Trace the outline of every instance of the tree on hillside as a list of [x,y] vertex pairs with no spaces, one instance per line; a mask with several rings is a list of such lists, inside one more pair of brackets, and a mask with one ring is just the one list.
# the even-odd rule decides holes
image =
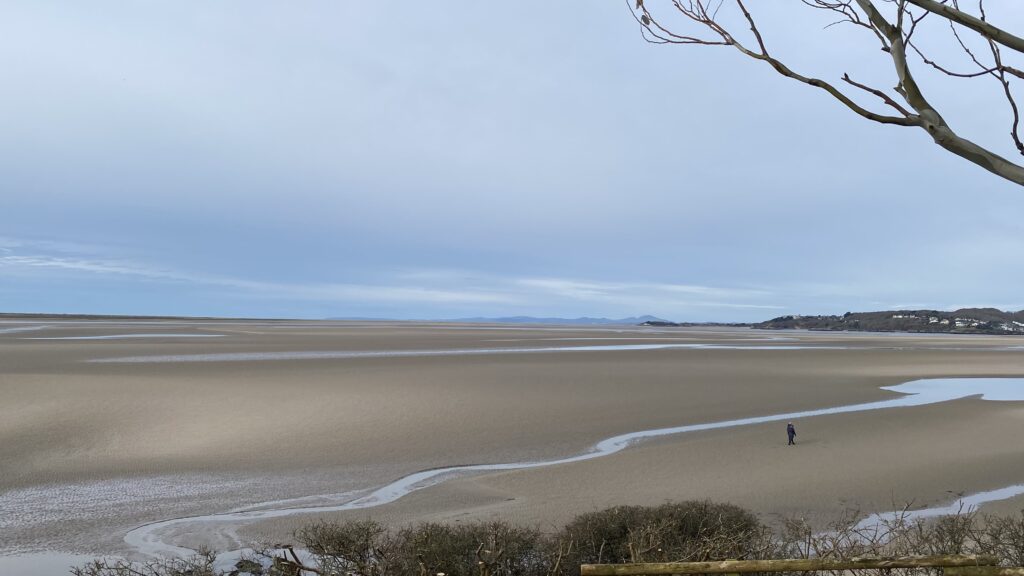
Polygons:
[[[1011,182],[1024,186],[1024,165],[997,154],[990,145],[979,144],[962,136],[946,120],[914,76],[923,71],[948,77],[951,82],[989,82],[1005,103],[1005,109],[992,112],[1007,115],[1013,158],[1024,154],[1024,145],[1020,133],[1020,111],[1012,88],[1024,75],[1014,60],[1024,54],[1024,39],[989,21],[984,0],[968,6],[960,0],[799,0],[805,7],[828,13],[832,25],[853,26],[863,30],[865,40],[881,45],[887,66],[892,66],[894,87],[887,90],[861,82],[846,73],[836,74],[839,81],[831,82],[799,73],[777,58],[747,3],[761,11],[778,11],[797,1],[765,0],[756,3],[742,0],[637,0],[633,12],[645,39],[651,43],[734,47],[744,55],[768,64],[781,75],[826,92],[861,117],[878,123],[924,129],[939,146]],[[950,57],[950,52],[958,56],[956,63]]]

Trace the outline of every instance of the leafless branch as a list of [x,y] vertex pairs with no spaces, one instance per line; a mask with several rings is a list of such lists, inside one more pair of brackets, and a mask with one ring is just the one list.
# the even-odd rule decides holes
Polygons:
[[1018,52],[1024,53],[1024,39],[997,27],[979,18],[948,5],[934,0],[907,0],[908,2],[928,11],[941,16],[946,19],[966,27],[999,44]]
[[[900,103],[886,91],[855,81],[845,73],[841,78],[848,86],[872,95],[898,114],[890,115],[876,112],[860,104],[837,86],[825,80],[800,74],[779,59],[769,48],[769,42],[744,0],[732,0],[731,4],[740,13],[749,32],[750,46],[741,41],[718,17],[724,0],[667,0],[676,13],[704,30],[706,36],[678,32],[670,25],[656,17],[642,0],[637,0],[634,15],[640,25],[645,39],[657,43],[730,46],[749,57],[766,63],[781,75],[822,90],[863,118],[883,124],[918,127],[926,131],[939,146],[978,165],[1011,182],[1024,186],[1024,166],[1015,163],[955,132],[921,89],[907,60],[908,49],[933,69],[948,76],[965,79],[991,76],[998,79],[1012,116],[1011,138],[1017,150],[1024,155],[1024,143],[1019,135],[1020,112],[1011,87],[1010,77],[1024,79],[1024,72],[1006,63],[1000,50],[1006,48],[1024,54],[1024,40],[987,22],[983,1],[979,2],[977,17],[960,8],[955,0],[800,0],[806,6],[834,13],[837,19],[828,26],[845,23],[870,30],[891,60],[898,81],[892,90],[907,104]],[[979,69],[971,72],[955,71],[931,58],[913,41],[918,28],[928,18],[940,17],[949,24],[957,44]],[[985,63],[963,38],[959,26],[980,34],[989,47],[993,62]],[[891,5],[890,20],[878,9],[879,1]]]
[[822,79],[804,76],[794,71],[782,62],[770,55],[765,41],[754,19],[742,0],[734,0],[737,6],[743,14],[756,41],[758,49],[752,50],[740,42],[711,16],[706,0],[690,0],[684,4],[683,0],[671,0],[677,11],[690,20],[707,28],[721,39],[713,41],[672,33],[654,17],[642,1],[638,3],[640,13],[638,20],[644,29],[662,43],[718,45],[732,46],[749,57],[766,62],[782,75],[795,80],[826,91],[854,112],[865,118],[879,123],[911,126],[916,124],[916,119],[912,117],[883,115],[869,110],[860,105],[832,84]]

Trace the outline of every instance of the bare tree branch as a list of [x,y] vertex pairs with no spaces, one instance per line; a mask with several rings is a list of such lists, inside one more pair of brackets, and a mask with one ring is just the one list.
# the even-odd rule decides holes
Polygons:
[[842,78],[843,80],[851,85],[875,95],[881,99],[887,104],[899,111],[902,114],[907,117],[913,116],[910,112],[892,98],[880,90],[875,89],[857,82],[851,79],[848,74],[844,74]]
[[940,15],[951,21],[973,30],[997,43],[1024,54],[1024,38],[1014,35],[972,15],[945,4],[932,0],[905,0],[927,11]]
[[989,40],[990,48],[994,59],[996,63],[997,77],[1004,90],[1004,94],[1012,111],[1013,120],[1010,135],[1020,153],[1024,155],[1024,144],[1021,140],[1019,134],[1020,116],[1018,107],[1015,99],[1012,93],[1008,79],[1002,65],[1002,59],[1001,52],[997,44],[993,41]]
[[[896,111],[897,115],[879,114],[860,104],[840,88],[825,80],[799,74],[769,51],[769,43],[743,0],[732,0],[732,4],[741,13],[756,46],[746,46],[716,18],[724,0],[667,0],[681,16],[706,29],[707,37],[679,33],[654,16],[642,0],[637,0],[634,16],[641,25],[645,40],[657,43],[714,45],[732,46],[746,56],[766,63],[783,76],[823,90],[859,116],[878,123],[902,126],[916,126],[925,130],[939,146],[1011,182],[1024,186],[1024,167],[956,133],[927,97],[915,78],[907,59],[908,46],[927,66],[951,77],[972,78],[991,76],[999,81],[1012,116],[1010,135],[1016,149],[1024,155],[1024,142],[1019,135],[1020,113],[1010,85],[1010,77],[1024,79],[1024,72],[1006,63],[1000,51],[1001,47],[1024,53],[1024,40],[989,23],[986,19],[983,0],[978,1],[979,18],[961,10],[956,0],[881,0],[893,6],[890,20],[877,8],[878,0],[800,0],[806,6],[834,13],[838,19],[828,26],[845,23],[870,30],[891,59],[898,82],[892,90],[905,101],[905,105],[885,91],[856,81],[845,73],[841,78],[847,85],[877,97],[886,106]],[[930,15],[936,15],[948,22],[957,43],[978,67],[976,72],[956,72],[928,57],[912,40],[919,26]],[[990,49],[993,63],[986,63],[967,45],[956,26],[963,26],[980,34]]]
[[697,40],[692,37],[672,34],[651,14],[643,3],[639,3],[641,14],[640,20],[643,27],[653,35],[669,43],[691,43],[709,45],[730,45],[749,57],[766,62],[782,75],[817,88],[824,90],[860,116],[879,123],[907,126],[917,125],[917,121],[914,117],[900,116],[891,116],[875,113],[861,106],[832,84],[822,79],[804,76],[794,71],[779,60],[769,55],[765,42],[753,18],[741,0],[735,0],[737,5],[743,13],[758,44],[758,51],[753,50],[745,46],[712,19],[703,0],[694,0],[685,5],[679,0],[674,0],[673,3],[677,10],[690,19],[709,28],[722,39],[717,41]]
[[[870,0],[857,0],[859,6],[867,15],[873,26],[879,30],[890,41],[890,54],[895,67],[901,91],[908,103],[919,115],[921,127],[931,134],[935,142],[945,149],[970,161],[1010,181],[1024,186],[1024,167],[1016,164],[958,135],[953,131],[935,108],[930,104],[921,91],[911,72],[907,62],[902,33],[897,27],[887,21]],[[918,2],[932,0],[907,0],[919,6]]]

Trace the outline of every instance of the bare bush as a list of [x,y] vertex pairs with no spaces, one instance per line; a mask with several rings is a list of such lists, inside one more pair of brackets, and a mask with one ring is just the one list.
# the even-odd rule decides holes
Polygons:
[[341,523],[318,522],[300,529],[295,536],[303,546],[317,558],[321,571],[326,573],[353,574],[360,576],[383,576],[395,573],[401,565],[399,547],[395,537],[384,527],[374,520],[361,520]]
[[322,573],[352,574],[358,576],[421,575],[442,573],[452,576],[525,576],[547,573],[550,562],[546,553],[545,538],[538,530],[514,526],[504,522],[472,523],[461,525],[426,523],[391,532],[372,519],[339,523],[318,523],[302,529],[295,535],[304,547],[316,556]]
[[1024,566],[1024,510],[1014,516],[985,515],[982,520],[984,526],[977,538],[977,552],[993,555],[1001,559],[1008,566]]
[[83,566],[71,568],[70,572],[75,576],[225,576],[214,568],[215,554],[209,551],[201,550],[193,557],[185,559],[160,559],[142,563],[128,561],[121,559],[97,559]]
[[544,573],[548,560],[543,551],[544,537],[538,530],[513,526],[503,522],[473,523],[457,526],[433,523],[423,524],[400,531],[400,537],[407,557],[413,555],[425,573],[434,574],[441,572],[455,576],[477,574],[485,572],[494,576],[517,576]]
[[[622,506],[579,515],[557,533],[549,534],[503,522],[480,522],[461,524],[426,523],[392,530],[375,521],[316,522],[297,531],[296,540],[314,559],[303,559],[288,547],[265,550],[257,559],[244,559],[231,571],[216,571],[212,552],[203,552],[190,559],[161,560],[141,564],[100,559],[71,571],[76,576],[290,576],[438,576],[576,576],[583,563],[704,561],[733,559],[823,558],[840,560],[866,557],[962,554],[995,555],[1004,566],[1024,566],[1024,512],[1015,516],[981,515],[965,510],[953,515],[919,520],[905,510],[866,524],[854,510],[827,526],[814,526],[802,519],[790,518],[773,527],[764,526],[753,513],[732,505],[698,501],[650,507]],[[885,576],[941,576],[941,569],[890,569]]]
[[765,528],[752,513],[732,505],[699,501],[663,505],[657,507],[623,506],[581,515],[566,526],[559,538],[561,542],[573,541],[576,545],[574,551],[566,557],[568,573],[578,573],[579,564],[586,563],[656,562],[679,561],[701,561],[710,559],[759,557],[771,547],[772,543]]

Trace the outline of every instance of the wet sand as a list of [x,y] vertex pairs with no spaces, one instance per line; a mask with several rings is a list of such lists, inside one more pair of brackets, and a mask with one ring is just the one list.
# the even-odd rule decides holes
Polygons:
[[[442,466],[558,458],[578,453],[604,438],[633,431],[883,400],[896,396],[878,387],[931,376],[1024,376],[1024,338],[762,332],[738,329],[528,328],[373,323],[221,322],[76,323],[47,320],[0,324],[0,554],[38,549],[123,554],[123,533],[139,524],[186,515],[224,511],[271,500],[294,499],[294,506],[344,500],[412,472]],[[925,506],[951,500],[956,492],[976,492],[1024,482],[1024,448],[1017,439],[1024,420],[1024,403],[965,399],[936,405],[817,417],[798,422],[798,446],[786,447],[782,425],[764,424],[653,440],[598,460],[455,479],[368,511],[329,514],[333,518],[373,516],[396,524],[425,519],[507,518],[551,528],[581,512],[618,504],[653,504],[689,498],[710,498],[744,505],[764,514],[801,514],[825,520],[851,506],[872,513],[910,502]],[[454,355],[197,362],[97,363],[90,360],[163,355],[483,349],[693,343],[782,348],[741,350],[679,348]],[[282,540],[312,515],[259,522],[225,531],[221,526],[187,527],[172,540],[188,546],[204,542],[226,548],[252,537]],[[1016,499],[997,504],[1002,510],[1016,506]]]

